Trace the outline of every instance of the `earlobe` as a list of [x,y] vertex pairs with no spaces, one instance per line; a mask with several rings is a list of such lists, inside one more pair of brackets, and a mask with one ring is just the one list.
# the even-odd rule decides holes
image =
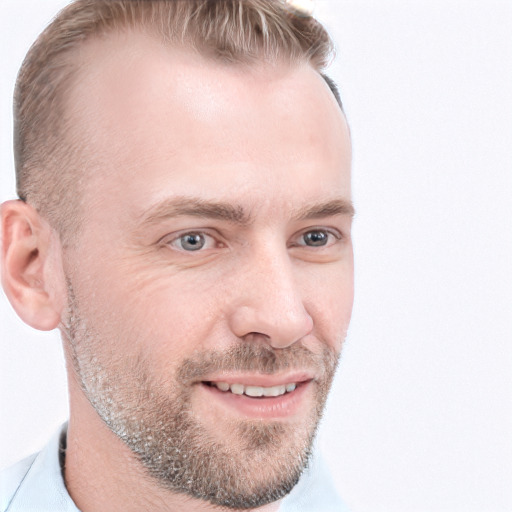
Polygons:
[[3,202],[1,210],[2,246],[1,264],[2,268],[2,284],[8,298],[19,317],[27,324],[39,330],[50,330],[56,328],[60,321],[61,306],[62,301],[55,291],[59,288],[54,281],[60,277],[47,269],[55,268],[55,262],[51,261],[55,254],[51,247],[55,237],[50,226],[32,206],[18,200]]

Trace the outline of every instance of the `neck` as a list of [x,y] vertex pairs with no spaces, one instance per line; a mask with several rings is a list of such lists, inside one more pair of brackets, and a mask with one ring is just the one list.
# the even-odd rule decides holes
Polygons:
[[[130,450],[103,422],[83,394],[79,386],[71,375],[69,380],[70,396],[70,418],[67,437],[67,444],[64,474],[67,490],[78,508],[83,512],[109,512],[113,510],[122,510],[126,512],[149,510],[156,512],[182,511],[195,512],[219,511],[219,507],[208,502],[172,492],[161,487],[146,473],[143,467]],[[276,512],[279,506],[279,501],[256,509],[259,512]]]

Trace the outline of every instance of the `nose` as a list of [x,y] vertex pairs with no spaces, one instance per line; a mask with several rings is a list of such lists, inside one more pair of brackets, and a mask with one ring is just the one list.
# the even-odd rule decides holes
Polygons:
[[275,348],[284,348],[302,339],[313,330],[313,320],[307,311],[297,283],[297,277],[294,273],[293,264],[285,250],[283,254],[266,256],[255,258],[240,277],[239,282],[235,285],[236,295],[230,317],[230,326],[233,333],[238,337],[244,339],[254,337],[262,339]]

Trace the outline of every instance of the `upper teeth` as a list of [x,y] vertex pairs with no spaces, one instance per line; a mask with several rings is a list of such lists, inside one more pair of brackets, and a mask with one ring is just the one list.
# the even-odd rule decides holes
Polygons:
[[222,391],[230,391],[235,394],[240,395],[244,394],[251,397],[259,397],[263,396],[270,397],[274,397],[282,395],[287,392],[293,391],[296,387],[296,383],[289,383],[285,385],[281,385],[269,387],[255,386],[246,386],[242,384],[234,383],[236,384],[230,384],[226,382],[212,382],[212,384]]

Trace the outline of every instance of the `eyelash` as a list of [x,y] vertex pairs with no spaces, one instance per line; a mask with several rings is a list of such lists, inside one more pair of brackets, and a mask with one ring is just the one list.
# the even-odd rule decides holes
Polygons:
[[[210,239],[216,242],[216,246],[219,243],[216,238],[212,235],[204,231],[196,230],[198,231],[191,231],[183,232],[177,235],[172,239],[166,242],[164,237],[163,241],[164,245],[169,246],[173,246],[174,243],[177,243],[185,237],[188,236],[200,235],[206,239]],[[177,250],[181,252],[202,252],[203,248],[202,247],[196,251],[187,251],[182,248],[176,247]],[[225,245],[221,243],[221,246]]]
[[[311,227],[301,233],[295,238],[305,243],[293,243],[290,247],[304,247],[319,250],[330,247],[344,238],[343,234],[337,230],[325,228],[326,227]],[[180,252],[186,253],[203,252],[211,247],[204,249],[203,246],[196,250],[186,250],[182,247],[176,247],[172,244],[178,244],[184,237],[189,236],[200,235],[205,238],[215,241],[217,246],[224,247],[223,243],[218,241],[216,237],[206,231],[198,230],[194,230],[177,233],[170,241],[168,235],[162,238],[159,243],[167,247],[171,246]],[[326,244],[317,246],[311,245],[307,245],[304,241],[304,235],[315,232],[319,232],[327,234],[328,238],[332,238],[330,242],[329,239]],[[333,237],[336,241],[331,241]]]
[[327,242],[325,245],[315,246],[309,246],[305,244],[297,244],[293,246],[315,248],[320,249],[329,247],[342,239],[343,235],[337,230],[318,227],[320,228],[310,228],[306,231],[300,233],[299,238],[302,242],[305,236],[309,233],[321,232],[326,234],[330,237],[334,237],[335,241]]

